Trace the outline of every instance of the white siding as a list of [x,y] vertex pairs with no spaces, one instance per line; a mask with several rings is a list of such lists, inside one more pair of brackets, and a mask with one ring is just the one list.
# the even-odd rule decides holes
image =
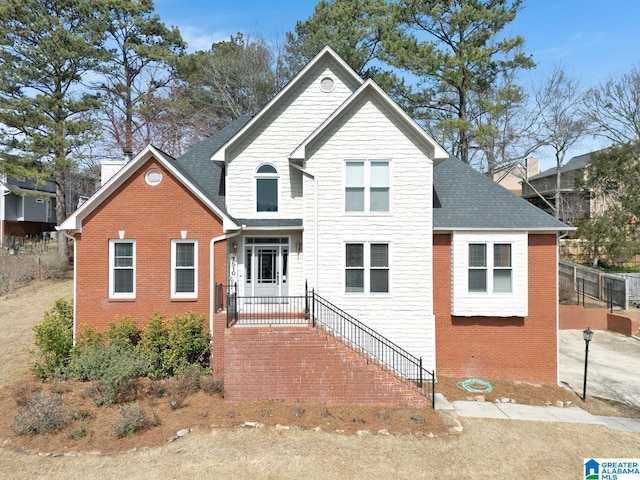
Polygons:
[[[423,357],[426,369],[435,366],[435,331],[432,298],[432,163],[419,142],[413,140],[401,122],[394,120],[381,102],[374,101],[367,95],[335,124],[309,151],[306,168],[316,179],[304,178],[304,251],[305,273],[319,294],[411,353]],[[344,162],[349,159],[390,160],[391,213],[372,215],[346,214],[344,204]],[[385,242],[390,244],[390,294],[345,294],[345,242]],[[318,193],[317,209],[314,196],[316,186]]]
[[[334,74],[331,69],[332,65],[323,62],[296,86],[283,101],[279,104],[235,147],[228,160],[226,189],[228,211],[237,218],[299,218],[302,213],[302,174],[289,166],[288,155],[355,91],[357,87],[352,78]],[[272,163],[278,170],[280,175],[279,188],[279,208],[277,213],[255,212],[255,170],[261,163]],[[335,89],[328,93],[320,91],[320,79],[330,75],[335,81]]]
[[[453,234],[452,247],[453,270],[452,275],[452,315],[461,316],[524,317],[528,315],[528,233],[465,232],[457,232]],[[469,293],[468,288],[469,243],[507,243],[512,245],[512,293]],[[488,248],[486,256],[491,257],[492,253]]]

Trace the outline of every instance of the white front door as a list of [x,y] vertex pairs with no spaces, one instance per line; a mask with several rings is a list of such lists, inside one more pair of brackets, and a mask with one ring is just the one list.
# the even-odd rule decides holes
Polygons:
[[250,238],[245,250],[246,288],[246,295],[260,297],[275,297],[288,295],[288,239],[274,238],[275,239]]

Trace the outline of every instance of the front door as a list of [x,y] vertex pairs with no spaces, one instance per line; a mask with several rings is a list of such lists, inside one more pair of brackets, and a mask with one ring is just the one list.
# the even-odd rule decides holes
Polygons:
[[248,238],[245,252],[246,286],[245,290],[247,295],[258,297],[275,297],[288,295],[288,238]]

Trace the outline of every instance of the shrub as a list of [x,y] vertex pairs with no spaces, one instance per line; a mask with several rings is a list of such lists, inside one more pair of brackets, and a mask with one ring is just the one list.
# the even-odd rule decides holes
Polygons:
[[128,387],[130,379],[145,375],[148,369],[148,361],[131,346],[127,346],[120,342],[107,341],[106,344],[87,348],[83,350],[73,359],[73,370],[80,379],[87,381],[98,381],[103,388],[97,389],[103,393],[96,398],[96,403],[104,403],[111,404],[116,403],[123,392]]
[[192,364],[183,368],[176,376],[176,389],[181,393],[187,395],[193,394],[199,391],[202,372],[202,368],[196,364]]
[[15,385],[12,390],[12,396],[18,407],[22,407],[26,406],[36,393],[40,393],[41,389],[40,386],[30,382],[20,382]]
[[138,342],[140,337],[136,320],[130,317],[127,317],[121,321],[109,323],[105,336],[107,341],[116,342],[121,342],[126,345],[135,346]]
[[117,437],[121,438],[139,431],[145,427],[147,423],[146,415],[144,411],[137,402],[124,405],[119,408],[114,427]]
[[209,395],[217,395],[222,398],[224,395],[224,381],[221,379],[215,379],[209,374],[204,374],[200,380],[200,387],[202,391]]
[[143,331],[137,349],[149,359],[150,365],[149,377],[160,378],[179,374],[183,369],[192,364],[199,365],[203,367],[207,366],[210,353],[210,337],[206,330],[205,316],[188,313],[174,318],[167,322],[164,317],[156,313],[150,320]]
[[168,330],[168,348],[165,352],[165,359],[164,363],[169,374],[175,374],[179,372],[188,365],[195,364],[203,366],[207,366],[210,353],[210,336],[206,330],[204,316],[188,313],[183,315],[176,317],[170,322]]
[[168,338],[167,329],[162,315],[155,313],[150,319],[140,336],[140,341],[137,346],[138,351],[148,359],[149,363],[149,376],[152,378],[158,378],[166,376],[163,359],[164,353],[168,347]]
[[100,332],[94,326],[87,324],[82,324],[78,329],[76,337],[76,342],[75,353],[83,350],[87,348],[92,348],[97,346],[103,343],[104,339],[104,335]]
[[73,303],[62,299],[57,299],[51,309],[45,312],[43,321],[33,327],[35,334],[35,344],[39,351],[39,357],[32,364],[32,370],[35,375],[44,380],[50,380],[54,378],[64,378],[67,373],[67,368],[70,361],[73,344]]
[[68,422],[68,418],[65,412],[62,398],[59,394],[46,395],[35,393],[25,407],[14,419],[14,427],[17,432],[23,435],[30,435],[48,432],[53,432],[66,426]]

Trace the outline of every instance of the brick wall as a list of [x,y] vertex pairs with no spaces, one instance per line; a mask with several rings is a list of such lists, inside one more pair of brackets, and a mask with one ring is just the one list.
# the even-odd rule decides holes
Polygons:
[[[213,213],[157,162],[152,159],[139,168],[123,185],[83,220],[82,233],[76,237],[76,316],[77,324],[89,323],[102,330],[114,319],[132,316],[142,324],[156,311],[170,318],[189,311],[205,315],[208,326],[210,291],[210,240],[223,234],[221,221]],[[187,238],[198,240],[198,297],[194,300],[170,300],[171,254],[171,239],[181,239],[181,230],[187,230]],[[136,300],[109,300],[109,239],[118,239],[120,230],[124,231],[124,238],[136,240]],[[226,284],[226,242],[219,242],[215,248],[215,281]],[[160,169],[163,176],[160,185],[148,186],[143,176],[150,167]]]
[[528,235],[528,264],[529,278],[528,317],[493,318],[489,317],[452,317],[451,312],[451,234],[436,234],[434,238],[434,311],[436,319],[436,372],[441,375],[465,377],[479,377],[553,383],[557,383],[557,332],[556,309],[556,277],[557,271],[556,238],[554,234]]
[[224,377],[225,399],[233,401],[246,401],[266,399],[277,399],[294,402],[379,404],[424,406],[430,403],[425,398],[406,385],[349,349],[334,338],[314,328],[288,327],[265,328],[233,327],[225,331],[224,362]]

